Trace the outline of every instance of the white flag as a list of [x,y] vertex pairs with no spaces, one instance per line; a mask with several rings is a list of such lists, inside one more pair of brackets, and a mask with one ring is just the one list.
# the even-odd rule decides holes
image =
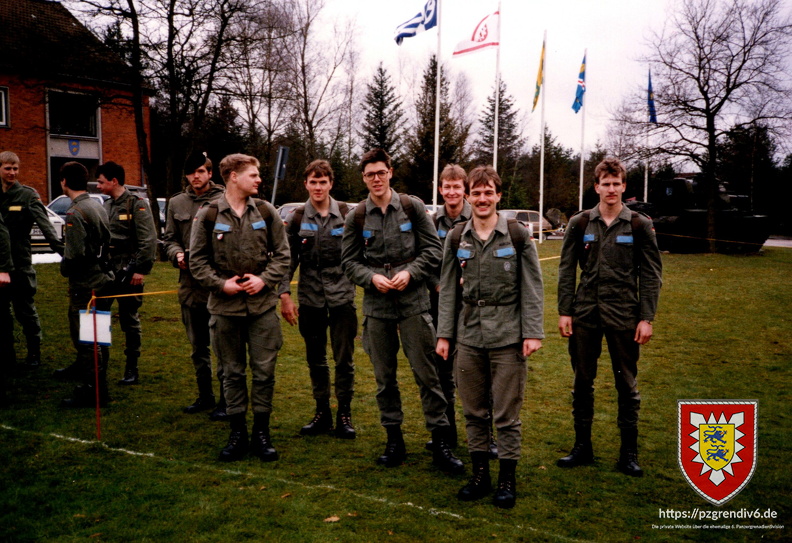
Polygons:
[[495,47],[499,46],[499,10],[494,13],[488,15],[478,23],[470,38],[458,43],[452,55],[457,56],[482,50],[491,47]]

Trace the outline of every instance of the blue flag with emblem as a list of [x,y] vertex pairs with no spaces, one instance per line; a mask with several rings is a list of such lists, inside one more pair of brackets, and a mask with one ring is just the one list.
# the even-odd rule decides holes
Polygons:
[[575,99],[573,103],[572,108],[577,114],[583,105],[583,100],[586,89],[585,81],[586,61],[586,56],[584,55],[579,74],[578,82]]
[[649,122],[652,123],[657,124],[656,110],[655,108],[654,95],[652,86],[651,75],[651,71],[649,71],[648,80],[648,94],[647,100],[648,106]]
[[427,0],[423,10],[407,21],[397,27],[395,33],[395,42],[400,46],[404,38],[415,36],[418,33],[431,29],[437,25],[437,0]]

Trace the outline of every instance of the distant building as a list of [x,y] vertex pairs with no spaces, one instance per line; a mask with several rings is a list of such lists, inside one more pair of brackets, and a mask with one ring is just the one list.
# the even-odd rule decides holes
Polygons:
[[[83,163],[92,174],[99,163],[112,160],[125,166],[128,185],[141,185],[143,177],[131,99],[133,74],[131,67],[86,28],[60,3],[44,0],[0,0],[0,130],[0,150],[10,150],[18,154],[22,163],[21,181],[35,188],[46,203],[61,193],[57,172],[63,163],[73,160]],[[144,129],[149,133],[148,94],[144,98]]]

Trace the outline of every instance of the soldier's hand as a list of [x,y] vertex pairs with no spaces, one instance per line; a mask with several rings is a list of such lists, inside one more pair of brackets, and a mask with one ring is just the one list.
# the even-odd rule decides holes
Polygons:
[[436,347],[435,352],[445,360],[448,359],[450,343],[449,343],[448,339],[444,338],[438,338]]
[[569,337],[573,334],[572,329],[572,318],[569,316],[560,316],[558,326],[560,333],[562,337]]
[[241,278],[235,275],[235,276],[225,281],[222,291],[225,295],[232,296],[237,294],[243,290],[242,286],[236,282]]
[[130,285],[136,286],[140,285],[141,287],[144,283],[144,274],[134,273],[131,279],[130,280]]
[[392,282],[388,278],[383,275],[379,274],[375,274],[372,278],[372,284],[379,292],[383,293],[387,293],[392,287]]
[[410,281],[411,277],[410,273],[406,270],[402,270],[395,275],[390,281],[392,286],[395,290],[402,291],[407,287]]
[[241,283],[242,289],[249,295],[253,295],[257,294],[263,290],[266,285],[263,280],[259,277],[250,273],[243,275],[243,279],[247,279]]
[[180,252],[176,254],[176,259],[178,268],[184,270],[188,269],[187,268],[187,263],[184,258],[185,254],[186,253]]
[[11,281],[10,274],[6,272],[1,272],[0,275],[0,287],[4,287],[10,285]]
[[281,302],[281,313],[284,319],[292,326],[298,323],[298,310],[293,301],[290,294],[284,294],[280,296]]
[[523,340],[523,348],[522,350],[523,356],[527,357],[542,348],[542,342],[540,339],[528,338]]
[[636,329],[636,333],[634,339],[639,345],[643,345],[649,342],[653,334],[653,330],[652,323],[645,321],[640,321]]

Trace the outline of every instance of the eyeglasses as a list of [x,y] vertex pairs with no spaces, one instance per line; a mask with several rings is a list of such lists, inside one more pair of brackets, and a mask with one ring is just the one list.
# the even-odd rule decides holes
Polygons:
[[371,172],[367,172],[363,174],[364,179],[368,181],[372,180],[376,177],[383,179],[388,175],[389,171],[387,170],[379,170],[381,171]]

